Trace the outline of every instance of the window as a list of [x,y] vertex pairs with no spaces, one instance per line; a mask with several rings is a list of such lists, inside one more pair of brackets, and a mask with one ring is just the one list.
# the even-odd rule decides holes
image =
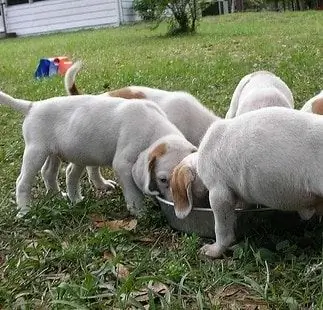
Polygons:
[[29,3],[29,0],[7,0],[7,5],[9,6],[13,5],[24,4]]
[[7,5],[9,6],[23,4],[36,2],[41,1],[46,1],[44,0],[7,0]]

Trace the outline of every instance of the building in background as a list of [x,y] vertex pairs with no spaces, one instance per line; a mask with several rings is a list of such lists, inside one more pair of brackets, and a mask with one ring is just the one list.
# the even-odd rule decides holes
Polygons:
[[133,0],[0,0],[2,5],[4,14],[0,17],[0,32],[15,33],[18,35],[30,35],[53,32],[63,31],[76,29],[109,26],[116,26],[134,21],[138,19],[132,8],[133,4]]

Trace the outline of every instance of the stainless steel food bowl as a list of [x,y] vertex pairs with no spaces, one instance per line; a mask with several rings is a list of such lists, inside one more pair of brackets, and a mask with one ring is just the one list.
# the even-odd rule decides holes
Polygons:
[[[162,211],[164,214],[169,224],[173,229],[190,234],[195,233],[202,237],[215,239],[214,224],[214,218],[213,213],[209,205],[202,207],[193,207],[191,212],[185,219],[178,219],[175,214],[173,202],[168,201],[158,196],[156,196]],[[250,228],[254,228],[258,225],[262,225],[265,222],[271,221],[276,225],[287,229],[294,228],[302,222],[297,213],[295,212],[284,212],[269,208],[258,206],[253,207],[255,208],[247,209],[236,209],[237,217],[237,232],[244,233]]]

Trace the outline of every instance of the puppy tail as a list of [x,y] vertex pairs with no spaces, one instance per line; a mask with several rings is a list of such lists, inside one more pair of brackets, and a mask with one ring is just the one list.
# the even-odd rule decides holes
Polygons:
[[65,75],[64,83],[65,85],[65,89],[68,95],[80,95],[80,93],[76,86],[75,82],[76,76],[81,69],[82,67],[82,63],[81,61],[77,61],[68,69]]
[[0,104],[6,105],[12,107],[12,108],[21,112],[25,115],[27,115],[32,106],[32,102],[20,99],[17,99],[10,96],[2,92],[0,92]]
[[239,104],[239,100],[242,92],[244,88],[249,82],[253,74],[248,74],[241,79],[238,85],[234,91],[233,95],[231,100],[229,109],[225,117],[227,119],[234,118],[236,115],[238,108]]

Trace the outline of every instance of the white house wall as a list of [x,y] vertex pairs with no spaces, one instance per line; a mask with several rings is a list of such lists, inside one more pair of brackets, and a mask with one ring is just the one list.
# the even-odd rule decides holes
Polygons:
[[[16,32],[17,35],[27,35],[51,32],[62,31],[72,29],[106,26],[118,26],[120,23],[120,18],[124,13],[124,22],[130,21],[131,14],[127,15],[127,11],[132,5],[132,1],[121,0],[121,3],[117,0],[49,0],[26,4],[15,5],[6,7],[6,20],[8,32]],[[120,3],[123,11],[120,15]]]
[[125,23],[137,21],[140,19],[138,15],[136,14],[135,13],[133,9],[133,0],[121,0],[122,14],[123,19],[122,22]]

